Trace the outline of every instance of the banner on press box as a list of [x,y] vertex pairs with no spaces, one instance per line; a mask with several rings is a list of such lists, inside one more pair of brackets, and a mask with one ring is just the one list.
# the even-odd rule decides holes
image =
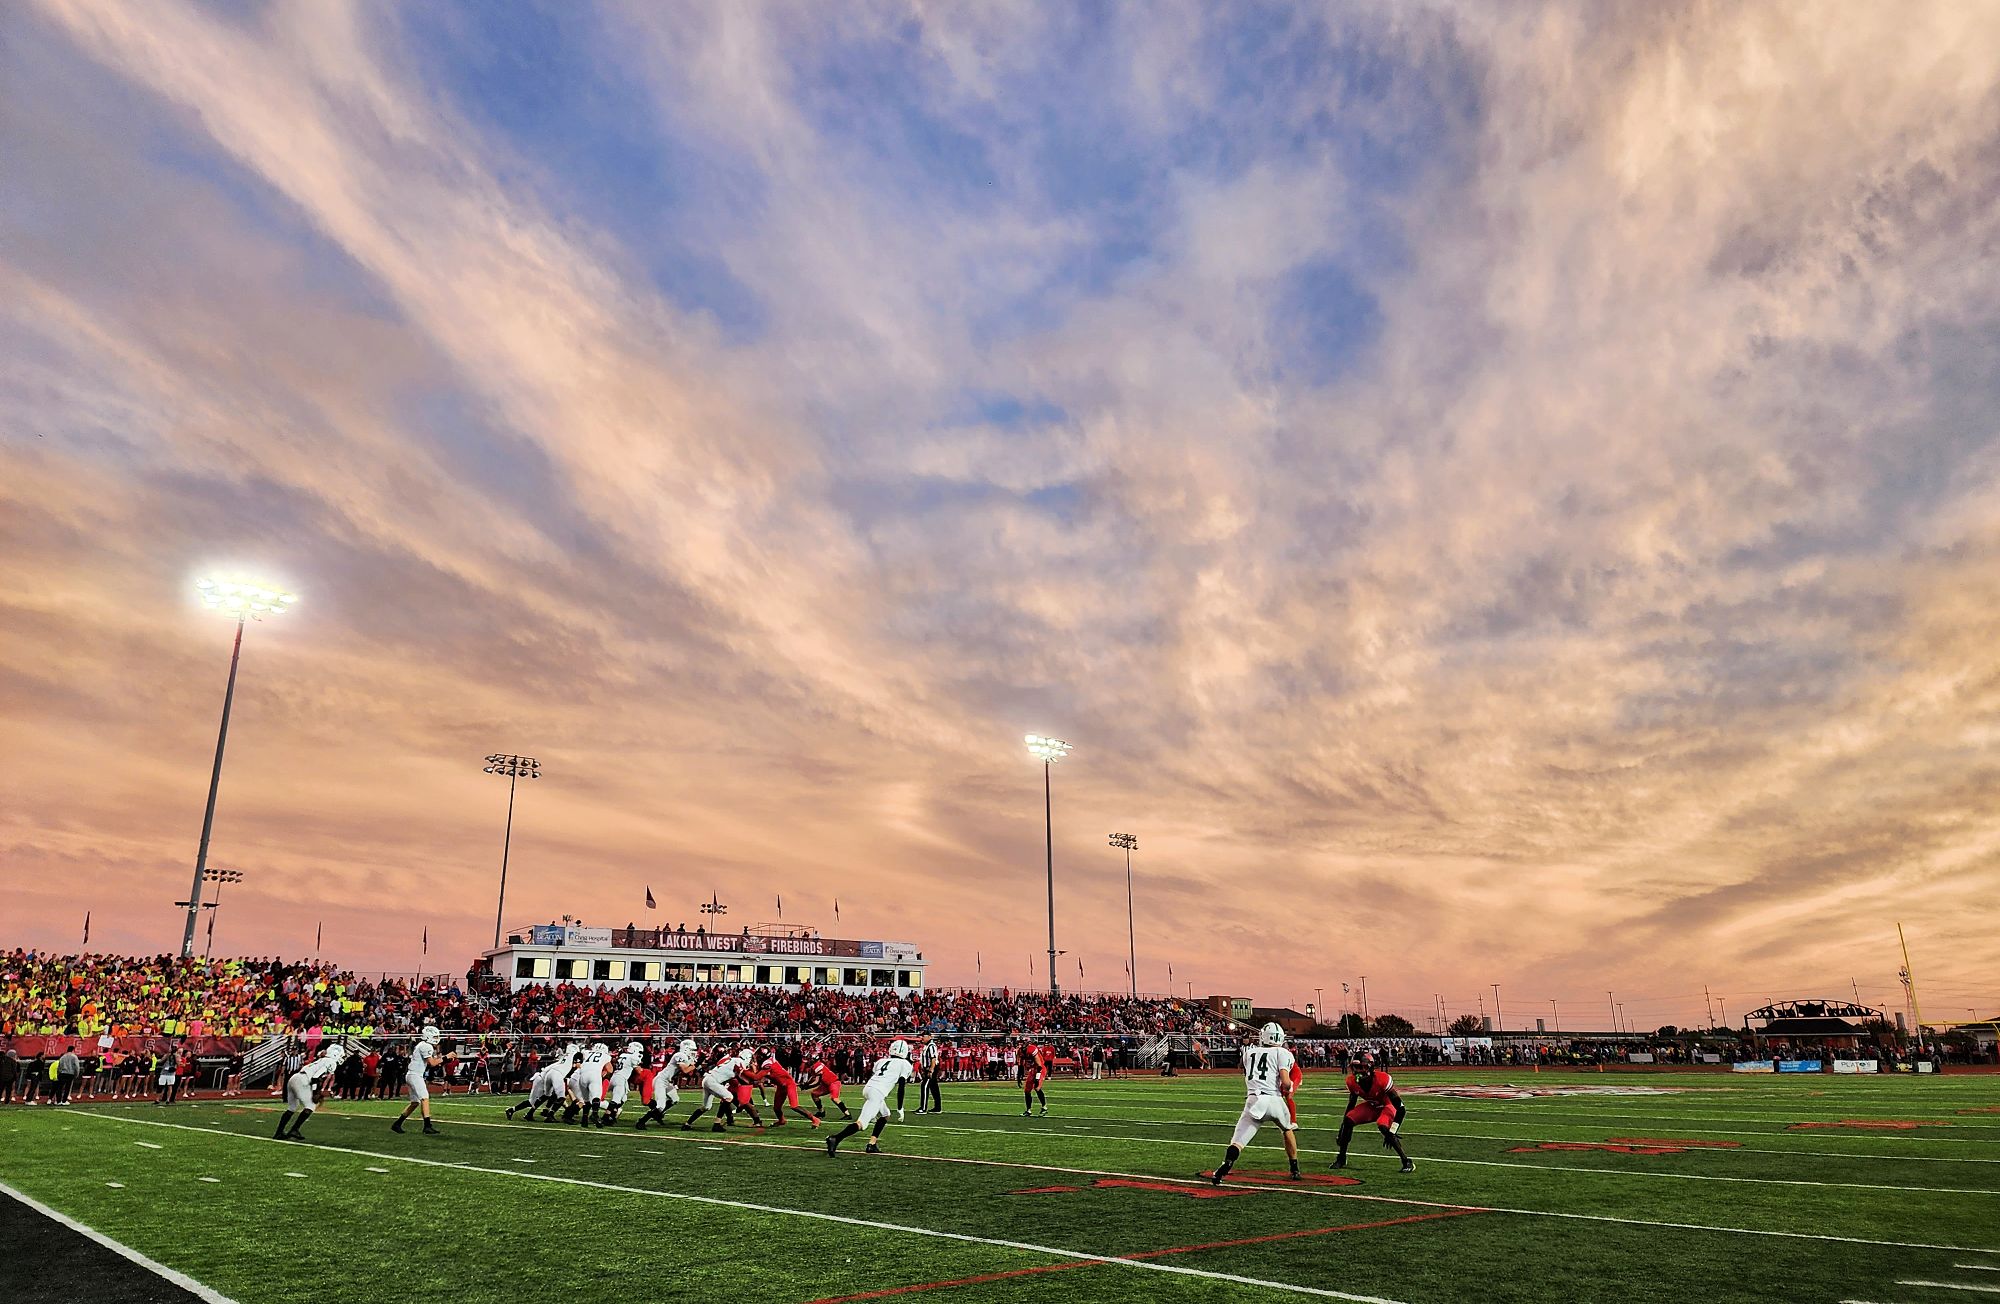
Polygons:
[[1837,1060],[1833,1062],[1833,1071],[1837,1074],[1873,1074],[1878,1072],[1878,1060]]

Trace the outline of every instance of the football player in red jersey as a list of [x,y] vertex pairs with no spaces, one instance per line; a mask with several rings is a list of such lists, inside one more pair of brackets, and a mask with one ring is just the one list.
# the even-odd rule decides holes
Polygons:
[[794,1076],[779,1059],[775,1049],[767,1048],[764,1053],[763,1074],[772,1094],[771,1098],[775,1119],[774,1125],[785,1125],[784,1111],[788,1105],[814,1128],[820,1127],[820,1120],[804,1111],[801,1106],[797,1081]]
[[1406,1107],[1389,1074],[1375,1065],[1373,1054],[1364,1052],[1353,1065],[1347,1079],[1349,1094],[1348,1107],[1339,1132],[1337,1157],[1332,1167],[1336,1169],[1345,1167],[1350,1138],[1356,1125],[1373,1123],[1380,1128],[1384,1145],[1400,1156],[1402,1173],[1414,1172],[1415,1165],[1402,1146],[1399,1133]]
[[808,1078],[811,1083],[808,1094],[815,1102],[815,1119],[824,1120],[825,1101],[829,1098],[844,1118],[851,1118],[851,1113],[840,1097],[841,1081],[831,1064],[827,1050],[822,1046],[809,1058],[807,1067]]
[[1304,1074],[1302,1066],[1295,1057],[1289,1075],[1292,1089],[1285,1097],[1288,1110],[1295,1124],[1297,1120],[1297,1099],[1303,1082]]
[[1024,1117],[1033,1116],[1035,1104],[1039,1103],[1041,1116],[1047,1115],[1047,1103],[1044,1087],[1053,1059],[1053,1052],[1048,1048],[1032,1042],[1022,1046],[1019,1062],[1020,1081],[1024,1094]]

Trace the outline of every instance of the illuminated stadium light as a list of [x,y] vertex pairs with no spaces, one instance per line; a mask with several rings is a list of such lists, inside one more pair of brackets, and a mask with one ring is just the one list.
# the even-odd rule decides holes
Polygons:
[[511,844],[511,824],[516,784],[520,778],[540,779],[540,762],[536,758],[512,754],[491,754],[486,757],[483,772],[510,778],[510,784],[499,886],[493,947],[497,950],[500,946],[506,882]]
[[1025,740],[1028,751],[1044,764],[1045,794],[1045,819],[1049,941],[1048,950],[1049,983],[1051,995],[1059,995],[1059,984],[1056,969],[1058,953],[1055,943],[1053,876],[1052,803],[1050,785],[1050,767],[1065,757],[1071,750],[1070,744],[1062,740],[1037,734],[1027,734]]
[[1130,995],[1136,1000],[1136,939],[1133,906],[1132,853],[1138,846],[1136,834],[1114,832],[1109,835],[1109,846],[1124,850],[1128,893],[1128,976],[1130,980]]
[[202,606],[236,619],[236,628],[219,731],[191,891],[185,904],[187,912],[181,952],[182,958],[192,958],[197,921],[204,906],[202,895],[204,881],[218,881],[208,872],[207,859],[245,623],[250,620],[260,620],[292,610],[299,599],[295,593],[244,580],[201,577],[193,584]]

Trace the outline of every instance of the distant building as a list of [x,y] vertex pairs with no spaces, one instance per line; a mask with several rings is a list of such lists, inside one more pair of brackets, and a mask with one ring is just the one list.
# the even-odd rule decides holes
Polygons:
[[808,985],[856,994],[885,991],[907,994],[924,989],[925,956],[911,943],[820,938],[809,930],[714,932],[656,928],[598,928],[553,924],[511,930],[506,945],[483,954],[482,966],[513,989],[565,983],[593,987],[659,987],[709,985],[798,988]]

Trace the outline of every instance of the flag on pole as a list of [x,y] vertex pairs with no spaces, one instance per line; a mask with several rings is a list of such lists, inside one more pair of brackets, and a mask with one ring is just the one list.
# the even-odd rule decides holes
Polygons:
[[422,948],[426,955],[428,951],[428,928],[426,924],[423,931]]
[[834,912],[837,922],[840,918],[840,910],[837,896],[834,900]]
[[782,898],[781,894],[776,894],[777,915],[781,921],[783,917]]
[[90,932],[91,912],[87,910],[83,927],[82,940],[83,944],[88,945]]
[[975,956],[975,964],[976,974],[983,974],[983,960],[980,952],[976,951]]
[[1081,983],[1084,977],[1084,965],[1082,959],[1079,957],[1078,961],[1079,981]]
[[657,908],[655,899],[648,884],[645,890],[645,907],[650,910]]
[[1031,953],[1029,957],[1029,965],[1031,977],[1035,975],[1035,966],[1033,953]]
[[315,948],[315,954],[320,950],[323,934],[323,920],[316,924]]

